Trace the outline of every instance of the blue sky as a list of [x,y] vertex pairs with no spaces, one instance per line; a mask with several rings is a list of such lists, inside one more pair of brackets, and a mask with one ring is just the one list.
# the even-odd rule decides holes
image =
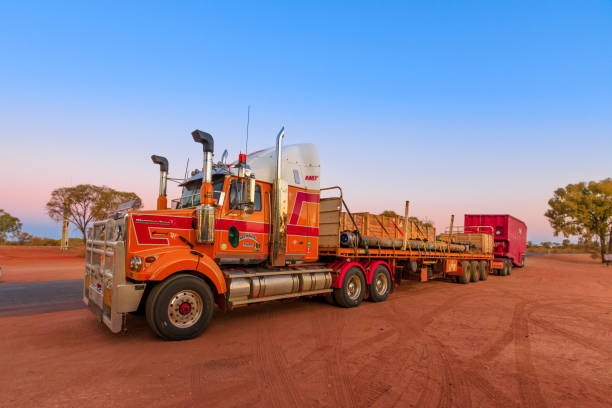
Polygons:
[[612,176],[612,5],[611,1],[437,2],[305,2],[301,3],[183,2],[178,3],[146,2],[3,2],[0,6],[0,122],[1,157],[0,206],[21,219],[27,232],[57,238],[61,228],[46,217],[44,207],[52,188],[79,183],[103,184],[139,193],[148,207],[154,207],[158,179],[149,157],[153,153],[167,155],[173,176],[182,176],[187,158],[199,163],[201,153],[188,134],[196,128],[212,132],[219,152],[228,147],[232,158],[243,149],[247,106],[251,105],[250,150],[270,146],[280,126],[287,126],[287,143],[311,142],[318,145],[322,163],[322,185],[343,185],[347,201],[354,211],[402,210],[404,200],[410,199],[414,215],[430,218],[443,230],[452,212],[460,217],[465,212],[510,213],[528,222],[529,238],[536,241],[553,239],[543,214],[554,189],[569,183]]

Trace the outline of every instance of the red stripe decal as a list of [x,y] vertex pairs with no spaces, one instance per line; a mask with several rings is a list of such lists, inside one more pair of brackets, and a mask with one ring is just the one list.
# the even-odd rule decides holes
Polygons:
[[142,214],[134,214],[132,217],[132,221],[136,238],[137,244],[142,245],[168,245],[169,241],[168,238],[163,238],[151,237],[150,228],[166,229],[189,230],[193,228],[192,224],[193,218],[189,217],[162,216],[158,215]]
[[319,229],[320,228],[295,225],[288,225],[287,228],[287,234],[290,235],[298,235],[303,236],[318,237],[319,235]]
[[297,224],[298,222],[300,213],[304,202],[313,203],[320,203],[320,195],[316,193],[297,192],[292,214],[290,219],[289,224]]

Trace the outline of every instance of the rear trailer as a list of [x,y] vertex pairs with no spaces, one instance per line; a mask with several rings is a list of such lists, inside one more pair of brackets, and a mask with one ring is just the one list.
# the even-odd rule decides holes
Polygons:
[[527,228],[524,222],[508,214],[499,215],[491,214],[465,214],[464,223],[467,231],[470,227],[481,226],[491,226],[494,238],[494,246],[493,253],[496,261],[508,264],[510,268],[513,266],[522,267],[525,263]]

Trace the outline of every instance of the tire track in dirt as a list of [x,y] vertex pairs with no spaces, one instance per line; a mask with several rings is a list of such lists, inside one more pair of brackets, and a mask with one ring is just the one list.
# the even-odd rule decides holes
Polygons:
[[[450,298],[438,306],[422,315],[416,322],[408,322],[403,319],[402,311],[397,309],[400,304],[396,303],[392,309],[399,331],[403,334],[408,330],[418,337],[425,337],[421,359],[426,365],[426,373],[427,382],[419,394],[416,403],[416,407],[434,407],[471,406],[471,397],[464,377],[456,372],[456,365],[449,360],[444,347],[437,339],[425,333],[424,329],[434,321],[435,317],[466,300],[469,297],[466,294]],[[436,390],[436,383],[435,378],[440,377],[440,372],[443,375],[433,399],[428,385],[432,384],[432,389]],[[396,401],[399,401],[404,393],[404,389]],[[401,362],[404,359],[397,359]]]
[[588,338],[559,327],[553,323],[543,320],[544,319],[530,317],[529,320],[532,323],[544,329],[566,338],[585,347],[591,350],[605,355],[609,357],[612,356],[612,351],[601,347],[597,343],[592,341]]
[[[483,353],[466,361],[436,337],[427,334],[429,346],[434,346],[434,354],[439,354],[439,359],[434,359],[436,367],[429,370],[434,373],[439,371],[443,373],[442,386],[447,389],[441,392],[437,406],[471,406],[471,390],[477,389],[489,399],[492,406],[514,407],[518,405],[498,387],[490,383],[487,378],[471,367],[476,361],[480,361],[485,358],[490,359],[496,355],[508,344],[512,342],[512,330],[510,329],[490,348]],[[421,317],[420,323],[427,325],[431,324],[434,317],[451,306],[455,307],[470,298],[467,294],[451,298],[440,307]],[[420,396],[416,406],[426,406],[424,398],[425,389]]]
[[[227,392],[240,384],[241,379],[235,377],[235,371],[248,367],[251,363],[250,356],[245,355],[229,358],[224,358],[215,360],[211,360],[191,366],[190,373],[190,390],[186,395],[185,402],[185,406],[191,406],[201,404],[203,400],[212,405],[216,403],[223,404],[223,399]],[[227,378],[234,379],[224,386],[218,384],[218,380]]]
[[309,405],[302,398],[300,393],[296,388],[298,382],[294,380],[293,374],[289,368],[285,357],[281,350],[280,345],[276,343],[276,337],[272,333],[271,323],[274,313],[272,307],[265,310],[261,310],[257,317],[259,321],[257,328],[256,360],[255,364],[259,373],[258,377],[263,383],[263,388],[267,391],[266,395],[270,398],[270,404],[274,407],[280,408],[291,407],[299,407]]
[[529,339],[528,314],[526,308],[528,302],[524,301],[517,304],[515,308],[512,321],[512,325],[515,349],[516,378],[519,385],[519,391],[521,399],[521,406],[528,407],[545,407],[547,405],[542,395],[536,371],[531,356],[531,347]]
[[[344,367],[344,357],[342,347],[342,336],[345,326],[345,315],[348,311],[331,310],[324,313],[316,313],[316,318],[311,320],[311,328],[315,341],[316,347],[314,353],[319,354],[323,358],[324,364],[324,371],[327,383],[331,385],[334,406],[343,407],[354,407],[356,403],[353,398],[354,395],[350,381],[346,374]],[[325,323],[329,319],[338,332],[338,336],[334,339],[331,347],[328,346],[329,340],[329,332],[322,330],[325,325]],[[308,355],[306,361],[311,360]]]

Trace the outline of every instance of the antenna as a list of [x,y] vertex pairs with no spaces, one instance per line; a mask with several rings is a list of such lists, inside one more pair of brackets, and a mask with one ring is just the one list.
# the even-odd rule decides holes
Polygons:
[[184,179],[187,179],[188,169],[189,161],[189,157],[188,157],[186,165],[186,167]]
[[247,116],[246,135],[246,136],[245,155],[248,155],[248,143],[249,133],[250,115],[250,105],[248,105]]

